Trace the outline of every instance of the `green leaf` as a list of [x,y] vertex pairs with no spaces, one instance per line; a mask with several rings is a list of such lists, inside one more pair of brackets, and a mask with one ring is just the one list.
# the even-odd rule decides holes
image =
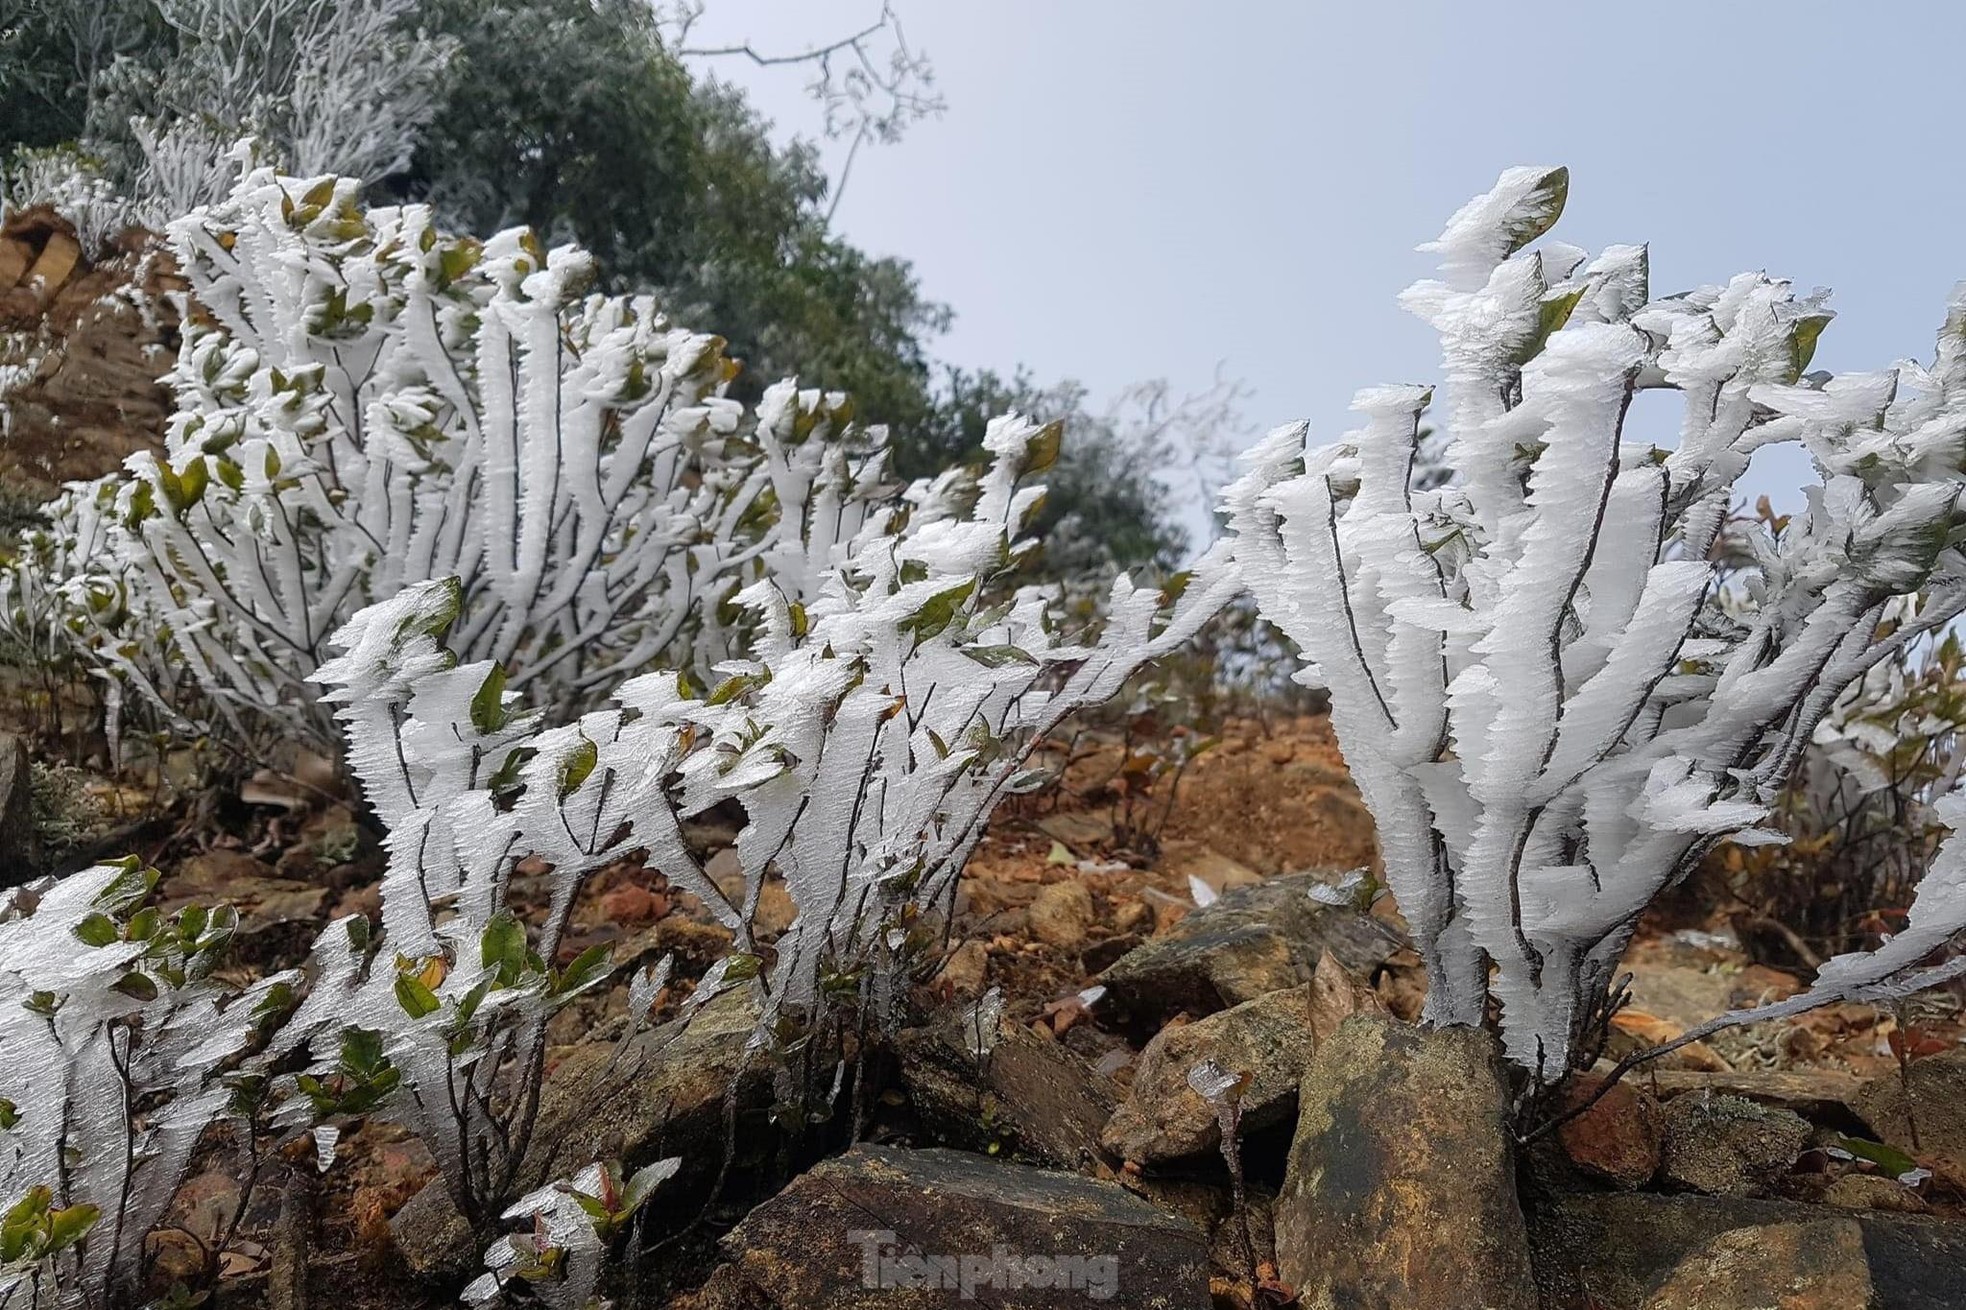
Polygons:
[[190,460],[179,474],[179,489],[183,502],[177,506],[180,511],[198,503],[202,498],[209,484],[209,471],[205,458],[201,455]]
[[184,907],[180,912],[178,918],[178,929],[180,936],[187,940],[195,941],[201,936],[209,920],[208,912],[202,905],[192,904]]
[[1792,365],[1791,381],[1799,379],[1806,370],[1812,360],[1821,336],[1833,317],[1829,312],[1806,314],[1791,325],[1789,341]]
[[10,1130],[19,1124],[20,1116],[17,1105],[12,1101],[5,1098],[0,1098],[0,1131]]
[[604,943],[590,947],[575,958],[560,975],[553,988],[556,995],[570,997],[599,981],[606,973],[612,958],[611,946]]
[[460,242],[445,248],[438,258],[441,278],[445,284],[453,283],[463,276],[478,262],[480,252],[475,242]]
[[460,1026],[468,1025],[491,988],[493,980],[488,977],[482,979],[470,989],[458,1003],[457,1010],[457,1021]]
[[756,673],[739,674],[727,678],[712,691],[704,703],[709,706],[719,706],[733,702],[752,690],[767,685],[771,676],[767,670]]
[[582,785],[593,772],[598,763],[598,748],[594,742],[584,737],[563,762],[560,769],[558,795],[563,801]]
[[420,1019],[434,1012],[441,1006],[434,992],[418,978],[408,973],[399,973],[395,982],[395,995],[401,1008],[413,1019]]
[[118,874],[95,899],[94,904],[112,914],[131,908],[150,894],[160,876],[156,870],[144,866],[133,856],[116,862],[120,869]]
[[1044,425],[1031,439],[1026,449],[1026,458],[1021,472],[1025,474],[1043,472],[1055,464],[1062,448],[1063,424],[1059,421],[1053,421]]
[[935,594],[912,615],[904,619],[897,625],[901,631],[914,633],[920,641],[926,641],[940,635],[951,626],[963,605],[975,591],[977,581],[971,578]]
[[1531,336],[1514,354],[1512,362],[1519,366],[1526,363],[1541,353],[1554,333],[1563,327],[1584,295],[1585,287],[1579,286],[1569,290],[1548,292],[1539,300],[1537,325]]
[[112,985],[113,989],[136,1000],[147,1002],[155,1000],[159,994],[159,990],[154,980],[144,973],[137,971],[132,971],[125,974]]
[[1836,1145],[1851,1155],[1876,1165],[1884,1172],[1894,1178],[1909,1172],[1917,1167],[1916,1161],[1904,1151],[1884,1143],[1840,1135],[1836,1138]]
[[81,1240],[101,1217],[100,1208],[92,1204],[82,1203],[55,1210],[50,1214],[44,1251],[49,1254],[65,1249]]
[[520,772],[530,753],[524,748],[515,748],[509,752],[487,781],[487,788],[498,796],[504,796],[520,787]]
[[525,928],[510,910],[502,910],[494,916],[487,925],[481,938],[481,963],[485,968],[497,971],[503,981],[510,983],[524,970],[528,947]]
[[470,703],[470,721],[480,735],[493,735],[505,726],[504,694],[508,677],[502,666],[494,664]]
[[122,935],[116,924],[107,914],[96,912],[88,915],[73,927],[73,934],[86,945],[93,947],[103,947],[119,941]]
[[962,653],[986,667],[997,668],[1013,663],[1021,663],[1035,666],[1040,662],[1028,652],[1014,645],[990,645],[986,646],[966,646],[962,648]]
[[336,180],[333,175],[323,177],[303,194],[300,204],[304,207],[311,207],[319,211],[330,203],[333,198]]
[[382,1037],[379,1031],[358,1027],[350,1027],[342,1030],[340,1040],[339,1066],[345,1073],[362,1078],[370,1077],[387,1067]]
[[1503,220],[1503,230],[1508,242],[1506,253],[1513,254],[1548,231],[1560,218],[1567,200],[1569,177],[1567,167],[1560,166],[1545,173],[1531,190]]

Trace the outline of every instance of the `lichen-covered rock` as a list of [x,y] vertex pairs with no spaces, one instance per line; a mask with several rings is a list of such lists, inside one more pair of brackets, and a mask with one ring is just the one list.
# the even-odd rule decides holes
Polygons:
[[1864,1310],[1877,1304],[1861,1229],[1854,1220],[1777,1224],[1722,1232],[1688,1254],[1645,1303],[1646,1310]]
[[1309,983],[1321,956],[1328,950],[1353,975],[1365,979],[1397,947],[1384,926],[1354,911],[1325,905],[1309,897],[1308,888],[1329,878],[1307,873],[1284,876],[1227,891],[1209,905],[1189,913],[1165,933],[1142,944],[1107,968],[1097,980],[1109,989],[1109,1003],[1141,1023],[1154,1025],[1182,1009],[1200,1015],[1226,1009],[1270,992]]
[[1277,1260],[1283,1280],[1299,1289],[1305,1307],[1408,1307],[1414,1310],[1534,1310],[1537,1304],[1523,1214],[1517,1200],[1513,1140],[1508,1127],[1508,1097],[1496,1039],[1486,1031],[1467,1028],[1420,1029],[1377,1016],[1348,1019],[1316,1052],[1301,1087],[1298,1126],[1275,1211]]
[[691,1305],[756,1310],[911,1310],[967,1304],[1040,1307],[1098,1304],[1153,1310],[1198,1310],[1209,1305],[1206,1243],[1193,1225],[1134,1196],[1119,1185],[941,1149],[915,1151],[863,1145],[812,1169],[755,1210],[721,1242],[729,1258]]
[[1811,1126],[1795,1113],[1731,1096],[1678,1096],[1666,1104],[1661,1176],[1668,1184],[1713,1195],[1746,1196],[1762,1192],[1793,1166],[1811,1137]]

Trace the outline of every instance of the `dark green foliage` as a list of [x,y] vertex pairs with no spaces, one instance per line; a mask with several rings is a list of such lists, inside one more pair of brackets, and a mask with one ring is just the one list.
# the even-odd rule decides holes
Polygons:
[[625,0],[430,0],[432,27],[460,40],[443,109],[427,133],[409,176],[393,184],[404,195],[433,200],[453,226],[483,232],[522,222],[557,240],[577,240],[594,253],[613,289],[656,288],[678,321],[715,326],[748,367],[738,386],[748,400],[782,374],[853,395],[863,417],[907,428],[920,424],[931,408],[925,341],[947,324],[947,310],[924,299],[906,262],[871,257],[827,233],[819,205],[828,184],[809,148],[774,149],[763,123],[734,90],[694,79],[660,44],[645,5]]
[[97,77],[117,57],[155,48],[167,31],[151,0],[95,0],[91,4],[55,3],[48,0],[0,0],[0,155],[19,147],[48,147],[77,140],[85,130]]
[[[1095,563],[1083,557],[1088,547],[1102,546],[1119,567],[1175,563],[1186,544],[1180,529],[1168,520],[1168,491],[1153,477],[1177,458],[1163,427],[1148,416],[1131,423],[1116,414],[1095,414],[1086,408],[1087,389],[1071,380],[1040,387],[1024,369],[1008,379],[988,370],[968,371],[953,368],[946,370],[933,414],[898,450],[902,473],[916,476],[955,463],[973,463],[982,459],[982,439],[990,418],[1014,410],[1042,422],[1062,421],[1067,431],[1061,459],[1045,476],[1048,495],[1035,528],[1047,543],[1046,570],[1061,575],[1080,572]],[[1060,533],[1060,523],[1074,518],[1076,530]]]

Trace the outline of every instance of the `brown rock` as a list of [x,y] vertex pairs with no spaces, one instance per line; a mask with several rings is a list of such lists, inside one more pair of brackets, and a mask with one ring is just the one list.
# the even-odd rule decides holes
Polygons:
[[1688,1255],[1646,1302],[1646,1310],[1861,1310],[1876,1303],[1861,1228],[1852,1220],[1832,1220],[1739,1229],[1719,1234]]
[[721,1267],[693,1304],[754,1310],[908,1310],[959,1305],[1050,1306],[1106,1304],[1144,1310],[1201,1310],[1208,1305],[1206,1245],[1194,1227],[1109,1183],[938,1149],[914,1151],[863,1145],[815,1167],[755,1210],[721,1241],[731,1262]]
[[1116,1157],[1151,1165],[1217,1150],[1222,1139],[1216,1112],[1187,1082],[1189,1072],[1204,1060],[1213,1060],[1227,1071],[1251,1076],[1241,1099],[1243,1128],[1255,1131],[1295,1113],[1298,1087],[1319,1041],[1313,1025],[1310,985],[1272,993],[1190,1023],[1165,1026],[1143,1049],[1128,1096],[1105,1126],[1101,1141]]
[[1181,879],[1196,878],[1218,894],[1237,887],[1253,885],[1263,880],[1261,874],[1240,861],[1223,854],[1213,847],[1194,840],[1174,838],[1165,843],[1156,867]]
[[1588,1102],[1588,1108],[1559,1127],[1556,1137],[1570,1160],[1586,1173],[1622,1187],[1635,1188],[1649,1182],[1661,1166],[1664,1118],[1658,1102],[1628,1080],[1620,1081],[1598,1096],[1605,1082],[1603,1075],[1581,1074],[1565,1090],[1561,1108],[1566,1112]]
[[[1862,1233],[1877,1310],[1951,1310],[1966,1303],[1966,1233],[1958,1224],[1906,1215],[1852,1212],[1779,1200],[1640,1193],[1559,1194],[1548,1198],[1532,1217],[1537,1277],[1550,1310],[1647,1310],[1647,1302],[1697,1250],[1719,1234],[1740,1231],[1753,1235],[1774,1226],[1853,1222]],[[1723,1310],[1732,1303],[1716,1303],[1712,1310]]]
[[1811,1138],[1811,1126],[1794,1113],[1754,1103],[1736,1096],[1682,1096],[1667,1103],[1664,1111],[1665,1129],[1661,1174],[1666,1183],[1712,1195],[1747,1196],[1761,1192],[1792,1167]]
[[[797,908],[782,878],[766,879],[759,891],[758,903],[751,920],[752,932],[769,940],[781,935],[797,917]],[[742,907],[748,890],[742,870],[726,868],[714,874],[713,880],[731,904]],[[734,850],[719,851],[712,864],[735,862]]]
[[32,247],[23,241],[12,237],[0,239],[0,290],[9,289],[15,285],[33,260],[35,252]]
[[1857,1076],[1826,1067],[1791,1070],[1749,1069],[1720,1072],[1664,1069],[1635,1074],[1660,1101],[1669,1101],[1685,1095],[1718,1094],[1734,1096],[1791,1111],[1811,1121],[1854,1125],[1859,1121],[1853,1108],[1862,1082]]
[[1095,921],[1095,912],[1091,893],[1080,880],[1069,878],[1045,885],[1031,902],[1028,911],[1029,931],[1045,944],[1064,949],[1073,949],[1081,944]]
[[1128,900],[1119,904],[1113,911],[1113,924],[1116,932],[1123,935],[1151,932],[1154,921],[1154,911],[1142,900]]
[[1071,1049],[1016,1023],[1002,1023],[986,1058],[977,1056],[968,1026],[974,1022],[967,1008],[931,1027],[904,1032],[897,1043],[902,1061],[902,1078],[918,1115],[938,1141],[976,1151],[1031,1160],[1074,1170],[1100,1160],[1100,1132],[1114,1111],[1112,1086]]
[[[769,1070],[745,1048],[759,1017],[755,999],[740,987],[706,1004],[687,1024],[673,1021],[635,1035],[619,1053],[614,1043],[597,1041],[583,1045],[554,1069],[544,1087],[537,1123],[513,1193],[514,1197],[599,1159],[619,1159],[629,1171],[668,1155],[681,1155],[685,1166],[674,1187],[686,1188],[692,1179],[715,1174],[724,1161],[726,1090],[736,1083],[736,1106],[741,1113],[769,1098]],[[425,1185],[395,1217],[390,1228],[397,1248],[415,1274],[454,1275],[474,1270],[481,1251],[441,1181]]]
[[1508,1095],[1493,1034],[1468,1028],[1419,1029],[1376,1016],[1350,1018],[1319,1048],[1302,1083],[1297,1131],[1275,1209],[1277,1257],[1282,1279],[1299,1290],[1305,1307],[1413,1307],[1417,1310],[1535,1310],[1525,1221],[1516,1198],[1513,1140],[1508,1127]]
[[40,253],[22,280],[44,305],[50,302],[75,269],[81,254],[80,243],[70,233],[58,231],[50,234]]
[[10,734],[0,733],[0,888],[18,886],[36,877],[30,760],[25,740]]
[[1310,873],[1284,876],[1228,891],[1210,905],[1187,914],[1167,932],[1142,944],[1101,973],[1098,980],[1109,988],[1109,1002],[1139,1022],[1155,1025],[1177,1011],[1206,1014],[1310,981],[1320,958],[1328,950],[1352,976],[1365,979],[1396,947],[1384,929],[1362,915],[1312,900],[1307,887],[1328,880]]
[[960,943],[949,953],[936,977],[936,981],[944,996],[952,998],[974,999],[982,995],[988,984],[989,953],[985,942],[972,939]]
[[1966,1049],[1959,1049],[1911,1062],[1901,1074],[1895,1071],[1867,1080],[1854,1095],[1853,1108],[1881,1139],[1928,1164],[1949,1183],[1966,1183]]
[[1914,1214],[1929,1213],[1929,1207],[1915,1191],[1894,1179],[1875,1174],[1851,1173],[1835,1180],[1824,1192],[1821,1199],[1823,1203],[1841,1209]]

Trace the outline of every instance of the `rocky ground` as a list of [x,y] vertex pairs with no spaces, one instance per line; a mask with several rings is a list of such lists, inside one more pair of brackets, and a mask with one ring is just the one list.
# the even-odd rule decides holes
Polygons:
[[[1892,1013],[1848,1005],[1687,1048],[1603,1089],[1609,1063],[1725,1008],[1786,994],[1796,976],[1750,961],[1720,907],[1700,920],[1651,922],[1629,955],[1632,994],[1598,1067],[1552,1104],[1523,1103],[1485,1034],[1414,1029],[1425,985],[1390,901],[1365,914],[1319,904],[1305,889],[1373,862],[1371,829],[1321,717],[1269,725],[1237,724],[1187,774],[1173,804],[1127,795],[1116,749],[1081,749],[1062,789],[1001,814],[963,879],[947,964],[913,997],[914,1026],[866,1049],[832,1119],[786,1131],[783,1079],[742,1055],[751,1016],[734,997],[617,1046],[619,995],[564,1015],[532,1170],[543,1181],[603,1155],[639,1162],[680,1153],[686,1167],[646,1219],[650,1246],[621,1274],[640,1303],[713,1310],[961,1304],[961,1280],[982,1304],[1159,1306],[1606,1310],[1966,1305],[1966,1055],[1955,1007]],[[222,1303],[281,1307],[444,1304],[477,1255],[415,1140],[377,1118],[349,1133],[333,1171],[317,1177],[295,1153],[221,1252],[210,1230],[238,1204],[234,1145],[219,1139],[154,1248],[160,1286],[218,1265]],[[226,897],[242,907],[241,974],[291,963],[330,915],[376,911],[381,857],[354,804],[321,773],[300,784],[266,774],[214,805],[138,831],[166,875],[165,902]],[[565,949],[610,942],[620,965],[673,951],[692,978],[723,949],[722,931],[657,873],[626,863],[595,878]],[[693,836],[710,853],[735,834],[708,821]],[[781,888],[762,912],[790,919]]]

